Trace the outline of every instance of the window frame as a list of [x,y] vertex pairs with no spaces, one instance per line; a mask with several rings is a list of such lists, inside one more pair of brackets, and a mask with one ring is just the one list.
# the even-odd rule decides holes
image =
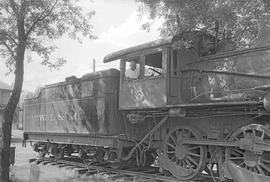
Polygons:
[[[148,79],[162,77],[165,75],[164,63],[162,62],[164,61],[163,58],[163,51],[165,50],[161,49],[157,49],[159,50],[155,50],[147,53],[143,55],[143,69],[144,67],[143,72],[143,78]],[[145,65],[146,57],[147,56],[153,54],[159,54],[157,53],[161,53],[161,61],[162,69],[161,67],[162,71],[162,74],[154,76],[146,76],[145,73],[145,69],[146,63]]]
[[[142,77],[142,65],[141,56],[129,56],[131,57],[126,57],[121,59],[120,64],[120,69],[122,73],[121,78],[121,82],[127,82],[140,80]],[[138,79],[126,79],[126,71],[127,65],[126,63],[131,61],[132,60],[133,60],[136,59],[138,60],[139,67],[139,71],[140,73]]]
[[[175,48],[172,48],[171,51],[170,67],[170,76],[173,77],[179,77],[179,70],[178,72],[179,68],[178,53],[179,49]],[[174,52],[176,52],[176,69],[174,66],[174,62],[175,58],[174,60],[175,57]]]

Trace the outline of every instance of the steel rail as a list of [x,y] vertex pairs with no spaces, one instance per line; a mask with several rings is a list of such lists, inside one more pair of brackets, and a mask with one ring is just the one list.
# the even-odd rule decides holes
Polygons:
[[97,164],[90,164],[72,161],[70,159],[68,160],[63,159],[59,160],[57,160],[53,158],[43,157],[44,158],[35,159],[38,164],[50,165],[64,167],[70,168],[72,167],[77,168],[78,171],[84,171],[86,174],[88,170],[91,173],[103,172],[107,172],[115,174],[117,174],[128,177],[137,177],[141,179],[148,179],[145,181],[154,180],[170,182],[208,182],[212,180],[212,178],[208,176],[203,176],[199,178],[197,178],[193,180],[187,180],[185,181],[174,178],[176,177],[170,176],[165,176],[159,173],[158,170],[153,167],[147,168],[143,168],[135,167],[137,168],[116,169],[111,168],[107,165]]

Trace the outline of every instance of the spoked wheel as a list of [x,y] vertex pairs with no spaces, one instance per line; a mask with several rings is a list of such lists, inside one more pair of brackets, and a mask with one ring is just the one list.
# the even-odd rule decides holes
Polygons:
[[47,150],[41,150],[37,152],[38,154],[39,159],[40,158],[45,157],[46,153],[47,155]]
[[81,149],[80,148],[78,155],[78,157],[82,159],[83,160],[87,158],[87,152],[85,150]]
[[37,156],[40,158],[44,157],[48,152],[46,144],[38,143],[36,143],[32,146],[34,151],[37,152]]
[[158,157],[161,157],[163,167],[169,171],[173,175],[177,178],[183,180],[187,180],[191,179],[200,175],[205,167],[206,160],[207,156],[206,148],[203,146],[183,144],[182,140],[185,138],[190,139],[200,139],[201,137],[198,131],[193,128],[189,127],[178,127],[168,133],[165,139],[163,146],[163,155]]
[[[229,160],[238,166],[247,170],[254,173],[259,174],[266,176],[270,176],[270,152],[266,151],[255,151],[251,149],[242,149],[238,147],[231,147],[226,149],[226,160]],[[253,124],[241,128],[236,131],[232,135],[229,139],[229,140],[234,141],[239,141],[241,144],[241,141],[250,141],[254,140],[260,142],[264,142],[269,143],[270,141],[270,130],[264,126],[262,125],[257,124]]]
[[98,149],[95,154],[94,157],[95,161],[98,162],[104,162],[104,159],[105,151],[101,149]]
[[60,145],[53,145],[52,148],[52,152],[51,152],[54,156],[56,159],[62,159],[64,156],[64,147],[63,147]]

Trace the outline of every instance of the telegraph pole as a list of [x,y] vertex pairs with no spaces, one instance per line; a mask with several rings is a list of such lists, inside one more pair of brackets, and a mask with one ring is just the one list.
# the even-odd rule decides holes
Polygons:
[[93,67],[92,65],[93,69],[93,73],[94,72],[96,71],[95,66],[96,68],[96,62],[94,58],[93,61]]

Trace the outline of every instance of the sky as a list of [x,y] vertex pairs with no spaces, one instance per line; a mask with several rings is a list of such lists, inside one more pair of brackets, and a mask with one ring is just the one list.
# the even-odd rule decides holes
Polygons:
[[[64,81],[66,77],[74,75],[78,77],[93,71],[92,64],[92,59],[96,60],[96,71],[107,69],[112,67],[115,68],[119,68],[118,63],[114,62],[105,64],[102,62],[105,55],[112,52],[150,41],[155,40],[160,38],[158,30],[162,23],[162,20],[156,20],[152,26],[151,30],[148,32],[141,28],[142,24],[147,21],[147,17],[145,17],[141,20],[138,19],[137,5],[134,0],[93,0],[92,2],[81,0],[81,3],[85,10],[91,9],[96,11],[90,22],[94,27],[94,34],[99,38],[96,40],[92,40],[84,39],[82,44],[68,38],[66,36],[55,42],[59,49],[55,52],[55,56],[64,57],[68,62],[59,70],[51,70],[45,66],[42,66],[39,61],[34,59],[30,63],[27,58],[28,54],[25,55],[25,69],[23,90],[28,91],[33,91],[38,87],[57,82]],[[3,62],[3,60],[0,60],[0,80],[11,85],[12,85],[14,78],[13,74],[6,74],[8,71]]]

